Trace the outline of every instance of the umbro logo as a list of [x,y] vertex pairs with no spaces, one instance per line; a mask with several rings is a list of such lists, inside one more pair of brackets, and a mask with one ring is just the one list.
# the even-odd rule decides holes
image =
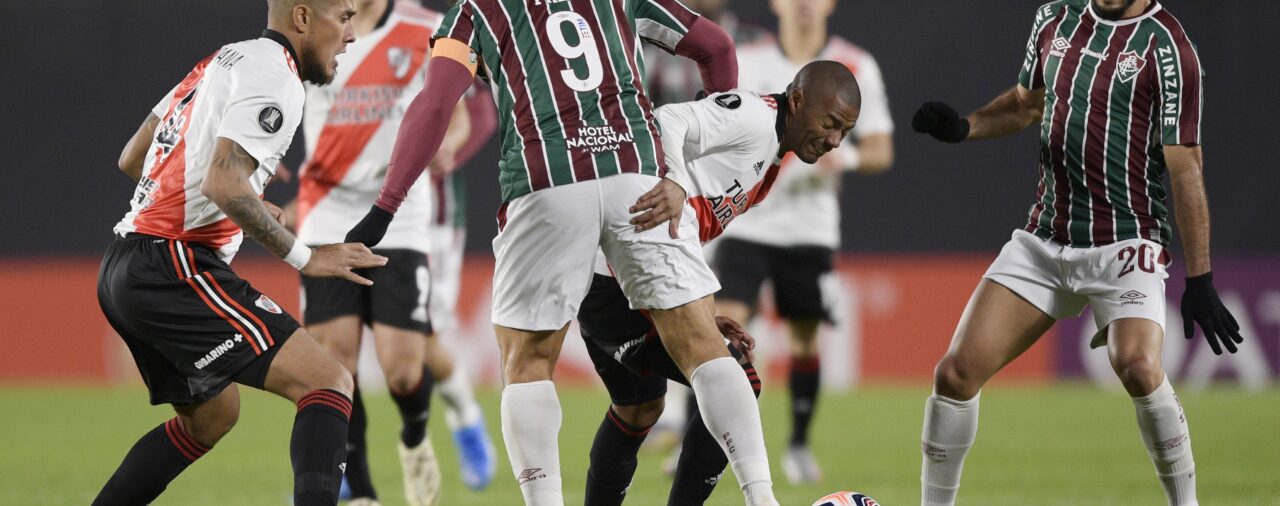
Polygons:
[[1123,300],[1122,305],[1141,305],[1144,303],[1139,299],[1145,299],[1147,296],[1141,292],[1135,290],[1131,290],[1119,296],[1119,298]]
[[723,94],[716,97],[714,101],[720,106],[727,109],[736,109],[742,104],[741,98],[735,94]]
[[1142,293],[1135,290],[1130,290],[1119,297],[1127,300],[1134,300],[1139,299],[1146,298],[1146,295]]
[[1050,53],[1052,56],[1065,57],[1067,50],[1071,48],[1069,41],[1066,38],[1060,37],[1053,40],[1051,44]]
[[518,484],[521,485],[534,480],[547,477],[546,473],[544,473],[542,468],[526,468],[518,475]]

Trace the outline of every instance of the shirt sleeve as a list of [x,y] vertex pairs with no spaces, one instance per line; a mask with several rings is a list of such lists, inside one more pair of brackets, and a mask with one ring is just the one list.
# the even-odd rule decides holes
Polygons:
[[1203,95],[1202,85],[1203,73],[1197,52],[1189,40],[1181,34],[1175,34],[1172,38],[1159,40],[1155,51],[1159,72],[1158,84],[1160,135],[1162,145],[1200,145],[1202,103]]
[[1043,31],[1056,13],[1053,4],[1047,4],[1039,7],[1026,47],[1024,61],[1018,76],[1018,83],[1025,88],[1031,90],[1042,88],[1045,84],[1043,74],[1043,63],[1039,41]]
[[479,55],[480,50],[478,41],[475,35],[474,16],[474,8],[469,0],[461,0],[454,4],[445,14],[439,26],[432,36],[432,43],[441,38],[450,38],[463,42]]
[[170,89],[168,93],[163,96],[155,106],[151,109],[151,113],[160,118],[164,118],[174,97],[173,96],[177,91],[179,84]]
[[689,31],[693,24],[700,16],[686,7],[677,0],[634,0],[630,3],[632,11],[632,16],[635,21],[637,34],[642,40],[655,45],[669,52],[674,52],[676,47]]
[[881,71],[875,59],[869,55],[858,65],[856,77],[860,88],[862,101],[859,118],[850,138],[860,138],[870,135],[889,134],[893,132],[894,126],[889,107],[887,95]]
[[249,154],[261,163],[281,153],[290,141],[300,119],[304,92],[301,84],[293,73],[269,72],[243,64],[237,66],[231,72],[238,72],[235,84],[215,135],[229,139],[237,143]]

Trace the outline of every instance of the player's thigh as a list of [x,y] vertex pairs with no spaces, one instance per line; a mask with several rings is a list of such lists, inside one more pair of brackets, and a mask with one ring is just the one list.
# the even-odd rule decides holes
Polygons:
[[383,370],[389,388],[394,392],[406,392],[420,383],[424,363],[426,343],[428,335],[420,331],[402,328],[381,323],[374,323],[373,332],[378,360]]
[[770,246],[732,238],[722,238],[716,241],[716,251],[711,264],[718,275],[722,287],[716,296],[720,314],[744,323],[755,310],[759,297],[761,287],[769,275]]
[[567,322],[563,327],[553,330],[529,331],[494,324],[494,329],[498,341],[504,384],[526,383],[551,379],[568,327]]
[[1143,239],[1134,239],[1086,250],[1069,265],[1074,278],[1080,279],[1079,290],[1087,296],[1098,330],[1089,345],[1095,348],[1108,343],[1108,329],[1113,323],[1123,319],[1137,319],[1150,321],[1163,333],[1166,313],[1165,285],[1168,274],[1166,268],[1168,257],[1163,247],[1157,243]]
[[339,363],[327,352],[304,329],[298,329],[281,347],[272,361],[261,388],[295,402],[310,392],[321,389],[330,389],[351,397],[354,385],[351,373]]
[[329,319],[320,323],[308,324],[306,328],[309,334],[329,353],[348,370],[354,373],[357,367],[363,329],[362,317],[355,315],[348,315]]
[[949,397],[969,399],[997,372],[1032,346],[1053,324],[1055,320],[1008,288],[989,279],[983,279],[975,290],[963,313],[948,351],[938,366],[936,373],[936,387],[940,393]]
[[692,378],[697,367],[710,360],[731,356],[724,344],[724,339],[714,322],[715,305],[712,297],[708,296],[671,309],[651,309],[650,314],[661,339],[663,346],[685,377]]
[[679,238],[671,238],[668,227],[661,226],[639,233],[629,221],[634,217],[628,210],[642,195],[654,187],[661,179],[656,177],[636,174],[624,174],[599,180],[599,187],[605,204],[603,208],[603,230],[600,241],[601,248],[633,309],[670,309],[696,301],[715,293],[720,289],[720,285],[707,263],[699,240],[697,218],[691,207],[686,204],[680,220]]
[[237,424],[240,411],[240,398],[237,385],[232,384],[213,397],[201,402],[190,404],[175,404],[173,408],[181,420],[186,431],[205,447],[212,447]]
[[499,212],[499,232],[492,242],[495,258],[492,306],[492,321],[495,326],[526,331],[553,331],[561,328],[573,318],[590,284],[601,235],[600,219],[601,197],[597,181],[589,181],[539,190],[504,203]]
[[[617,344],[621,339],[593,338],[584,336],[584,343],[594,368],[608,392],[613,405],[625,408],[640,406],[654,407],[650,403],[664,398],[667,390],[667,379],[655,374],[643,375],[630,370],[618,360],[617,354],[625,349]],[[644,417],[638,415],[645,409],[635,409],[625,412],[619,411],[627,422],[638,426]],[[660,403],[657,407],[659,415],[662,409]]]

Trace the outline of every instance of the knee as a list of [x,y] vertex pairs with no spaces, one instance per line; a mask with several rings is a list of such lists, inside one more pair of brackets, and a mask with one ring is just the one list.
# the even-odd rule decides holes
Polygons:
[[419,364],[416,368],[408,364],[404,364],[390,369],[386,371],[386,380],[388,388],[393,394],[401,395],[406,394],[419,387],[425,379],[424,376],[424,368]]
[[309,384],[304,384],[298,396],[292,401],[297,402],[305,395],[318,390],[331,390],[339,392],[349,399],[353,397],[355,385],[353,375],[345,368],[335,363],[333,367],[327,367],[319,374],[310,379]]
[[657,423],[664,409],[664,398],[660,398],[640,404],[625,406],[613,405],[611,408],[622,420],[633,427],[644,428],[650,427]]
[[212,448],[220,439],[230,432],[237,422],[239,415],[239,408],[237,406],[213,411],[203,412],[196,416],[179,415],[184,429],[198,442],[208,448]]
[[1157,358],[1142,355],[1127,357],[1118,357],[1113,360],[1113,368],[1128,393],[1134,397],[1140,397],[1148,395],[1159,387],[1164,378],[1164,374]]
[[956,400],[965,401],[977,396],[986,379],[966,365],[964,360],[954,355],[949,353],[938,363],[935,369],[935,391],[940,395]]

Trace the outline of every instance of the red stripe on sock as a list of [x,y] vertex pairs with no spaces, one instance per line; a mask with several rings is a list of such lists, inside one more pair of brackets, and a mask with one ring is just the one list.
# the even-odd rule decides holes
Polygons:
[[186,443],[177,433],[182,430],[175,422],[176,418],[168,421],[164,424],[166,435],[183,456],[189,461],[193,462],[198,459],[200,455],[192,449],[188,447]]
[[609,409],[606,414],[606,418],[612,422],[618,429],[626,435],[635,438],[645,437],[653,426],[647,427],[638,431],[620,418],[612,409]]
[[791,361],[791,367],[793,372],[814,373],[820,371],[820,357],[816,356],[804,358],[793,357]]
[[351,401],[341,394],[330,390],[319,390],[309,393],[299,400],[298,405],[298,410],[300,411],[316,404],[327,406],[341,413],[349,419],[350,417],[352,408]]
[[344,406],[349,410],[352,404],[350,399],[344,395],[332,390],[326,390],[320,390],[313,393],[329,400],[329,401],[337,403]]
[[202,456],[209,451],[209,448],[203,445],[198,441],[187,431],[182,423],[180,418],[176,417],[172,419],[174,422],[175,433],[186,442],[191,449],[194,450],[197,456]]

